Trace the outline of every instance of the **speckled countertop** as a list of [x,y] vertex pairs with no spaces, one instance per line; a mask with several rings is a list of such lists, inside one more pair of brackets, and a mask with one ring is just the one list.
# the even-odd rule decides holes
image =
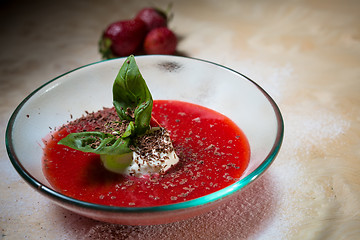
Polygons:
[[[173,1],[174,18],[170,26],[181,38],[178,49],[183,55],[209,60],[232,68],[250,77],[262,86],[277,102],[282,111],[285,122],[285,138],[280,154],[267,173],[258,181],[246,188],[238,198],[204,215],[180,222],[156,226],[131,226],[113,225],[95,221],[76,215],[53,204],[30,188],[15,171],[8,158],[5,147],[4,138],[7,122],[13,110],[31,91],[58,75],[83,65],[100,60],[97,50],[97,42],[100,34],[106,25],[113,21],[132,17],[142,7],[152,5],[151,1],[9,1],[0,3],[0,130],[3,139],[0,143],[0,239],[214,239],[359,239],[360,233],[360,10],[360,1],[208,1]],[[156,6],[167,6],[169,1],[156,1]]]

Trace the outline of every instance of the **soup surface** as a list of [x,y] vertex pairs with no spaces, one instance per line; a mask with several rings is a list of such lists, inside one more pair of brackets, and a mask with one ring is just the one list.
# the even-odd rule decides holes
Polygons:
[[169,131],[176,152],[180,159],[178,164],[162,175],[146,176],[141,178],[113,173],[104,168],[98,154],[81,152],[62,145],[58,145],[57,142],[71,132],[92,131],[109,121],[119,120],[114,108],[106,108],[94,113],[88,113],[84,116],[71,122],[52,133],[44,139],[45,146],[43,160],[43,172],[54,189],[70,197],[84,201],[104,205],[128,207],[141,207],[156,206],[177,203],[197,198],[219,190],[232,184],[242,175],[248,164],[250,156],[249,144],[245,136],[238,126],[225,116],[208,108],[185,102],[169,100],[154,100],[152,115],[159,123]]

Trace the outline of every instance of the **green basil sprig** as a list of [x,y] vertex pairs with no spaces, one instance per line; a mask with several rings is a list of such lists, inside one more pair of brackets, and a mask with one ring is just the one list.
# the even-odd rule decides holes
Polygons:
[[153,101],[151,94],[140,72],[133,55],[131,55],[126,60],[121,67],[113,85],[113,104],[120,119],[130,121],[130,122],[125,132],[119,137],[109,133],[97,132],[86,132],[72,133],[61,139],[58,143],[80,151],[94,153],[102,155],[119,155],[131,152],[130,145],[133,144],[133,139],[138,136],[145,134],[148,129],[150,129],[150,124]]
[[125,62],[121,68],[114,82],[113,87],[113,104],[120,118],[124,120],[134,121],[135,132],[134,130],[135,135],[141,135],[145,133],[149,128],[153,103],[153,99],[144,79],[141,74],[133,56],[130,56]]

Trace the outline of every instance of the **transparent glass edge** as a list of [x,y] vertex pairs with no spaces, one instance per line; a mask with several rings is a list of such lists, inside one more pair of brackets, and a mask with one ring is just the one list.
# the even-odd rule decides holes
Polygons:
[[[120,59],[108,59],[95,62],[79,67],[58,76],[40,86],[28,95],[18,106],[11,115],[6,129],[5,140],[7,151],[11,162],[15,169],[26,182],[43,194],[47,195],[51,198],[62,201],[70,205],[74,204],[80,207],[89,208],[95,210],[101,210],[115,212],[147,212],[164,211],[177,210],[201,206],[223,198],[235,192],[240,190],[245,186],[252,182],[262,174],[271,164],[276,157],[280,149],[283,138],[284,124],[280,110],[275,102],[266,91],[255,82],[244,75],[228,67],[206,60],[190,57],[186,57],[186,58],[211,64],[218,66],[239,75],[254,84],[267,97],[271,104],[276,115],[278,123],[278,127],[277,136],[272,149],[269,154],[262,163],[254,171],[244,178],[218,191],[202,197],[184,202],[174,204],[149,207],[118,207],[95,204],[86,202],[69,197],[43,185],[24,169],[17,159],[12,144],[9,142],[12,132],[13,123],[21,109],[30,98],[33,95],[52,82],[75,71],[94,65]],[[139,58],[154,57],[152,56],[137,56],[134,58]],[[174,58],[185,58],[179,56],[171,56]],[[158,56],[171,57],[170,56],[156,55]]]

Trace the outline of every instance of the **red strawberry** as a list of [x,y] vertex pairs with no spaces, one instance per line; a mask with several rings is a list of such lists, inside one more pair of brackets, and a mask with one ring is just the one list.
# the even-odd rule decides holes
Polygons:
[[135,53],[141,47],[146,34],[146,26],[144,22],[138,19],[128,20],[115,22],[109,25],[103,34],[100,40],[99,45],[100,49],[100,53],[102,53],[103,58],[111,58],[116,56],[121,57],[130,55]]
[[143,9],[139,11],[135,18],[135,19],[139,19],[143,21],[146,24],[148,32],[152,30],[153,29],[161,27],[166,27],[167,25],[167,14],[162,11],[158,9],[152,8],[143,8]]
[[175,53],[176,48],[177,44],[177,39],[174,33],[166,27],[160,27],[162,28],[158,28],[154,29],[148,33],[145,39],[144,44],[144,49],[147,54],[166,54],[170,55]]

